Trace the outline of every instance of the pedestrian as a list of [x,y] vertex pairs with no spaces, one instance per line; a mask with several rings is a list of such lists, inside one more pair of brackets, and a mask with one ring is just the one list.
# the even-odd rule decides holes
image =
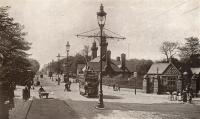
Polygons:
[[192,87],[190,85],[189,90],[189,96],[188,94],[189,100],[188,99],[189,103],[192,103],[193,93]]
[[120,86],[118,86],[118,91],[120,91]]
[[58,85],[60,85],[60,81],[61,81],[60,77],[58,77]]
[[71,81],[69,81],[69,88],[68,86],[69,90],[67,91],[71,91],[70,86],[71,88]]
[[183,102],[187,102],[187,94],[185,88],[182,93],[182,96]]
[[181,93],[179,89],[177,92],[177,100],[180,101],[181,101]]
[[23,88],[23,98],[25,101],[29,99],[29,91],[27,86],[26,85],[24,90]]
[[67,90],[68,92],[68,85],[69,84],[65,83],[65,87],[64,91],[66,91]]
[[113,91],[115,91],[115,84],[113,84]]
[[29,91],[31,88],[31,81],[28,81],[26,85],[27,85]]

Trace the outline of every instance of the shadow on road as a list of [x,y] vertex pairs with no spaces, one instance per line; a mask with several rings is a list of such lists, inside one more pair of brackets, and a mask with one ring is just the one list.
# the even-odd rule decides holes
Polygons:
[[122,99],[122,98],[118,96],[108,95],[104,95],[104,97],[103,95],[104,99]]
[[[144,112],[155,113],[162,116],[164,115],[166,118],[173,119],[179,119],[179,118],[184,119],[188,117],[189,118],[198,119],[200,115],[200,106],[198,106],[190,104],[146,104],[128,103],[110,102],[104,102],[105,108],[104,110],[99,110],[94,107],[96,107],[98,102],[94,101],[78,101],[68,100],[67,103],[77,112],[81,112],[81,114],[80,116],[87,119],[92,119],[96,118],[100,115],[103,115],[103,117],[108,117],[113,114],[113,111],[118,110],[122,112],[127,112],[129,113],[130,111],[137,112],[137,111]],[[177,116],[173,117],[174,116],[170,117],[166,116],[167,115],[178,115],[178,117]]]

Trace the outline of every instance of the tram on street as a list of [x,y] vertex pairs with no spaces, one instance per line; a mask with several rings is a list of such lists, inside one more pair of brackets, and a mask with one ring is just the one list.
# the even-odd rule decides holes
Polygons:
[[80,74],[78,75],[79,87],[80,94],[87,97],[97,97],[98,95],[98,85],[99,87],[98,74],[96,72],[92,71],[86,71],[82,74]]

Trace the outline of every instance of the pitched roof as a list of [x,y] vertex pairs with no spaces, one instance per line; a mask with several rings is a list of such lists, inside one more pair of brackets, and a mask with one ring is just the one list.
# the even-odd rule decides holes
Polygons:
[[[94,59],[89,62],[87,63],[89,64],[87,64],[89,68],[95,71],[99,71],[100,69],[100,57],[98,57]],[[110,65],[112,69],[116,72],[121,72],[122,71],[116,64],[111,61]],[[104,59],[103,57],[102,67],[102,71],[105,71],[104,66],[105,68],[106,62],[104,60]]]
[[195,74],[199,74],[200,72],[200,68],[191,68],[192,73]]
[[77,69],[78,71],[82,70],[85,66],[85,64],[77,64]]
[[147,74],[158,74],[156,73],[160,74],[163,74],[164,72],[170,64],[171,63],[156,63],[152,64]]
[[100,62],[100,57],[99,56],[95,58],[90,61],[91,62]]
[[[128,71],[133,72],[137,71],[136,70],[136,66],[135,64],[134,66],[132,61],[127,61],[126,59],[125,65],[128,70]],[[117,61],[112,59],[112,62],[115,64],[120,68],[121,66],[121,61]]]

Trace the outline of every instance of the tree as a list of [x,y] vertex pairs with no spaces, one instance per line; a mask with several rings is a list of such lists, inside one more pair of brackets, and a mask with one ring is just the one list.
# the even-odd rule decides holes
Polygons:
[[39,62],[37,60],[33,59],[28,59],[31,65],[30,69],[36,74],[39,70],[40,66]]
[[169,60],[169,58],[171,58],[177,53],[176,49],[177,51],[178,43],[176,42],[164,41],[166,42],[163,42],[160,48],[161,53],[165,55],[166,57],[167,63]]
[[89,45],[84,45],[84,49],[81,51],[81,55],[85,58],[85,62],[87,62],[91,60],[91,56],[89,56],[90,50],[90,49]]
[[191,56],[196,55],[200,53],[199,50],[200,52],[200,48],[199,39],[196,37],[188,37],[190,38],[185,38],[186,42],[184,45],[185,46],[179,47],[180,52],[179,55],[181,58],[181,59],[185,60],[183,59],[189,59]]
[[18,23],[14,22],[14,20],[13,18],[9,16],[8,11],[9,7],[0,7],[0,52],[4,57],[3,67],[1,72],[0,79],[1,80],[6,80],[13,81],[17,79],[24,78],[22,77],[16,77],[26,73],[30,66],[30,64],[27,58],[29,55],[25,52],[30,49],[30,43],[26,41],[24,37],[26,34],[23,30],[24,26]]
[[89,56],[90,49],[89,45],[84,45],[84,49],[82,51],[83,56]]

